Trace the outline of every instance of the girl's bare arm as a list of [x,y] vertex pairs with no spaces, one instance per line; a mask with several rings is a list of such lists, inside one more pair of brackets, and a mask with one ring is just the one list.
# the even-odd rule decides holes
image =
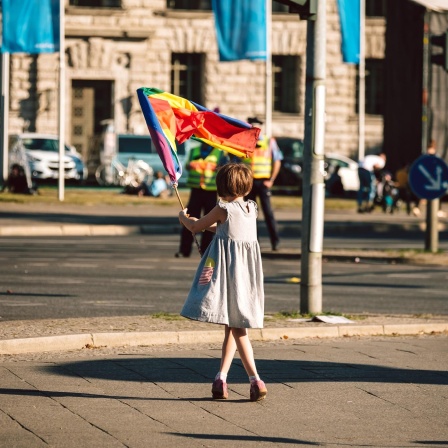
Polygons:
[[199,219],[194,217],[187,216],[187,209],[182,210],[179,214],[179,219],[182,224],[190,231],[195,234],[205,230],[216,232],[216,227],[218,222],[224,222],[227,217],[227,212],[219,206],[215,206],[208,214]]

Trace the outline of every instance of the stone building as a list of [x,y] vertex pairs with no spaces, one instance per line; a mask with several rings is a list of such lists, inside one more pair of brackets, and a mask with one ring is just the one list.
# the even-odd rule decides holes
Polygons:
[[[136,89],[143,86],[156,87],[190,99],[210,108],[219,107],[222,113],[241,119],[255,115],[263,117],[265,105],[265,63],[252,61],[219,62],[210,0],[65,0],[66,70],[66,139],[82,153],[87,161],[97,159],[102,120],[113,119],[117,133],[148,133],[136,96]],[[305,92],[306,21],[300,21],[297,15],[288,13],[285,6],[273,1],[272,48],[273,70],[273,135],[303,137],[304,129],[303,113]],[[10,59],[10,87],[9,132],[33,131],[45,133],[57,133],[58,117],[58,54],[25,55],[13,54]],[[340,26],[336,0],[327,0],[327,65],[326,150],[357,158],[358,144],[357,85],[357,66],[342,63]],[[382,146],[383,124],[382,74],[385,49],[384,0],[367,0],[366,45],[366,152],[378,150]]]
[[[434,142],[437,155],[448,162],[448,72],[444,67],[441,46],[434,45],[434,38],[445,37],[448,27],[448,1],[432,0],[396,0],[388,4],[384,82],[385,89],[384,128],[384,149],[388,157],[388,168],[394,171],[407,163],[411,163],[426,150],[430,142]],[[437,64],[434,59],[438,53],[440,59]]]

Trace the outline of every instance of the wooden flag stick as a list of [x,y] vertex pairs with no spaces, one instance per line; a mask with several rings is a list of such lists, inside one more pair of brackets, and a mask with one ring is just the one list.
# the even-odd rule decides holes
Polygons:
[[[185,208],[179,194],[176,183],[171,187],[174,189],[182,210]],[[192,233],[193,237],[197,247],[199,253],[202,257],[202,254],[199,243],[197,239],[195,234]]]

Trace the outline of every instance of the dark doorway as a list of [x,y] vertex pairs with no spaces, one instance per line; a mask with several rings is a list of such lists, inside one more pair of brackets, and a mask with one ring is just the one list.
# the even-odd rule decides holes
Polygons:
[[106,119],[114,119],[114,113],[112,100],[113,82],[109,81],[79,80],[72,80],[72,108],[71,115],[72,119],[71,138],[71,142],[82,155],[87,164],[89,171],[89,175],[93,174],[99,163],[100,140],[102,128],[101,122]]

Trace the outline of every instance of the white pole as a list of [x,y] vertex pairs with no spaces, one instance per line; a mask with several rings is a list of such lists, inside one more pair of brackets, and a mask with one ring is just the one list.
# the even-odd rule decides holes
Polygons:
[[358,160],[363,160],[365,156],[365,0],[360,0],[360,44],[359,67],[359,98],[358,103],[359,109],[358,113],[359,117],[359,137]]
[[265,132],[266,136],[270,138],[272,135],[272,62],[271,45],[272,23],[272,0],[266,0],[266,74],[265,78],[266,90],[265,121]]
[[307,20],[306,76],[305,107],[304,121],[305,127],[303,161],[301,255],[300,309],[302,313],[322,313],[322,262],[325,194],[325,187],[323,174],[325,142],[326,73],[326,41],[327,35],[326,6],[326,0],[317,0],[317,13],[316,20]]
[[60,0],[60,39],[59,62],[59,171],[58,194],[59,201],[64,201],[65,169],[64,171],[65,147],[65,38],[64,20],[65,16],[65,0]]
[[6,182],[9,172],[9,131],[8,133],[9,125],[9,81],[10,61],[10,57],[9,53],[2,53],[2,78],[1,95],[2,99],[1,103],[2,123],[3,130],[2,135],[3,160],[2,167],[2,171],[3,181]]

